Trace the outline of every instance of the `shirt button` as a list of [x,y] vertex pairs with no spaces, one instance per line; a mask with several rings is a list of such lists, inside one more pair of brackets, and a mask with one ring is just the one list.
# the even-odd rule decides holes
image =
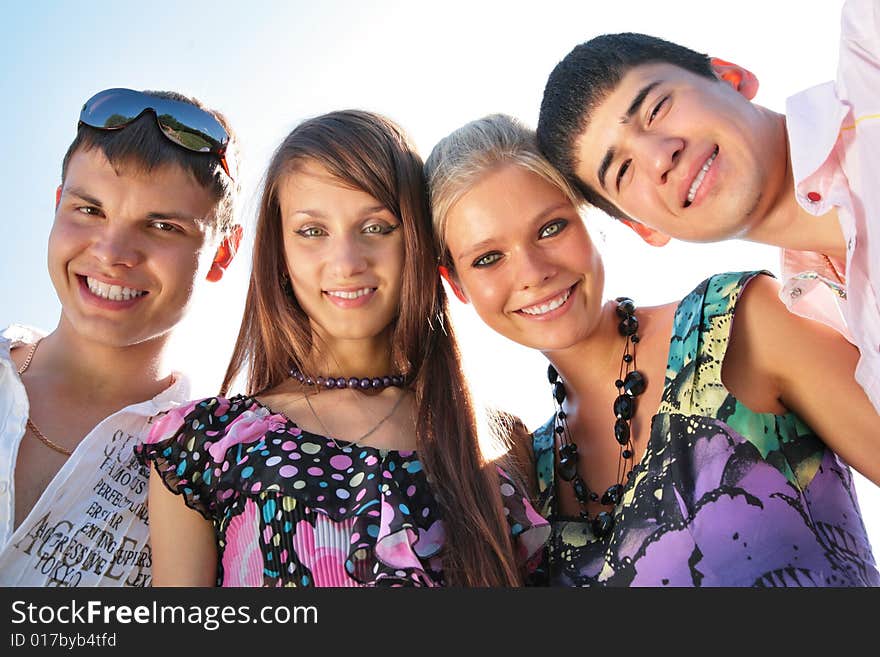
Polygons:
[[806,195],[808,200],[812,203],[816,203],[820,201],[822,198],[820,194],[814,191],[811,191]]
[[790,298],[792,299],[796,299],[800,297],[802,293],[802,289],[799,287],[794,287],[790,292]]
[[7,490],[8,486],[6,481],[0,481],[0,494],[5,494]]

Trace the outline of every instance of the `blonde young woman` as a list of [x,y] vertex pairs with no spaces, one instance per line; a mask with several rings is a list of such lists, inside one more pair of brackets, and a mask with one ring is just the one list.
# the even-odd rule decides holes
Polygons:
[[776,282],[764,272],[723,273],[709,278],[678,303],[642,309],[630,297],[605,298],[603,263],[579,216],[580,199],[538,151],[533,132],[507,116],[497,115],[472,122],[440,141],[426,161],[436,235],[441,248],[441,271],[461,299],[470,303],[492,329],[521,344],[542,351],[550,361],[548,389],[559,409],[534,435],[531,446],[538,480],[540,509],[552,522],[548,567],[552,585],[676,586],[804,586],[879,585],[880,580],[858,506],[848,464],[880,483],[880,419],[852,376],[858,356],[854,348],[825,326],[791,315],[778,300]]
[[[473,410],[447,316],[447,304],[436,270],[421,159],[401,130],[385,117],[365,112],[345,111],[319,116],[296,127],[277,149],[269,165],[257,223],[251,279],[242,325],[220,396],[192,402],[158,420],[140,454],[155,465],[150,483],[150,516],[156,585],[295,586],[447,585],[508,586],[519,584],[548,529],[507,475],[483,457],[478,444]],[[246,394],[225,396],[234,379],[244,370]]]

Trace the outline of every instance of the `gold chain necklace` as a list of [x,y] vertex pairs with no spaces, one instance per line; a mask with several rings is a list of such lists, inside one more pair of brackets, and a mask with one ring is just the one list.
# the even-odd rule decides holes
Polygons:
[[[371,435],[395,413],[406,394],[401,392],[401,395],[387,414],[379,420],[379,422],[368,431],[355,440],[347,441],[349,447],[356,445]],[[339,449],[343,449],[331,434],[316,412],[309,399],[310,395],[306,393],[305,400],[312,413],[320,425],[325,435]]]
[[[26,425],[33,435],[45,445],[51,449],[64,455],[69,457],[72,453],[72,451],[52,441],[47,437],[42,432],[32,421],[29,414]],[[28,369],[40,340],[38,339],[31,347],[22,366],[17,370],[20,376]]]

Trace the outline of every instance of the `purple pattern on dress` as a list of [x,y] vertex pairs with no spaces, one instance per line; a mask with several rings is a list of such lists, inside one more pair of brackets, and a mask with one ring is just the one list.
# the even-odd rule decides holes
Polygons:
[[571,586],[880,586],[880,579],[856,499],[850,469],[796,416],[753,413],[724,390],[720,372],[736,302],[743,287],[756,273],[718,275],[704,282],[680,304],[676,317],[663,398],[665,411],[655,415],[646,451],[614,512],[616,523],[609,537],[597,541],[586,522],[555,517],[555,457],[553,419],[533,434],[542,513],[553,518],[547,573],[551,584]]

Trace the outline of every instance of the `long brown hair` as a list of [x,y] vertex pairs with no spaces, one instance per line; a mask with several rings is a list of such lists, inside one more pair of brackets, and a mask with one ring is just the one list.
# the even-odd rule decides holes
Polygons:
[[473,404],[460,366],[459,352],[448,313],[447,300],[437,270],[422,160],[402,130],[387,118],[368,112],[350,110],[331,113],[306,121],[295,128],[275,151],[266,174],[257,223],[250,281],[240,332],[221,389],[224,395],[240,372],[247,367],[247,389],[250,395],[278,385],[288,378],[290,365],[302,366],[313,344],[308,318],[293,296],[285,293],[280,282],[285,265],[278,191],[288,176],[306,161],[318,163],[344,184],[372,195],[400,219],[404,238],[404,265],[399,313],[394,322],[391,339],[393,368],[406,375],[415,394],[417,410],[417,451],[443,516],[446,538],[443,556],[445,578],[449,584],[464,586],[508,586],[520,583],[508,525],[503,512],[496,466],[485,461],[479,447]]

